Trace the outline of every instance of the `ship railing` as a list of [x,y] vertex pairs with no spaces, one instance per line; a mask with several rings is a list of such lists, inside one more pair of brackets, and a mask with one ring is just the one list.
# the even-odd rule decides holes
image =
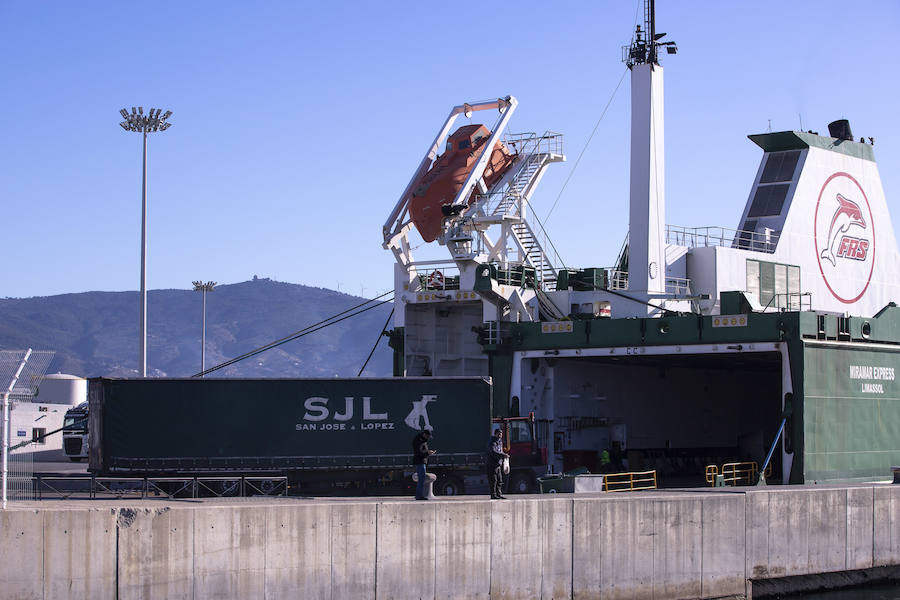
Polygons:
[[483,323],[483,328],[485,335],[485,343],[489,345],[497,345],[500,341],[500,323],[497,321],[487,321]]
[[519,261],[511,261],[503,262],[494,261],[487,263],[482,263],[491,266],[491,276],[499,285],[533,289],[538,285],[541,274],[538,268],[530,265],[526,265]]
[[610,492],[620,492],[646,490],[657,489],[657,470],[634,472],[604,474],[603,485],[603,491]]
[[520,191],[511,186],[500,190],[496,190],[483,194],[477,194],[475,202],[476,210],[475,216],[478,217],[497,216],[497,215],[520,219],[529,214],[529,212],[523,205],[523,200]]
[[731,229],[716,226],[708,227],[691,228],[671,225],[666,225],[666,243],[690,248],[703,247],[724,247],[768,253],[774,253],[776,248],[779,237],[778,232],[767,228],[760,232]]
[[487,345],[497,345],[502,343],[503,339],[511,337],[511,331],[513,323],[502,321],[485,321],[482,325],[482,329],[484,337],[483,343]]
[[556,154],[563,154],[563,135],[558,132],[547,131],[540,135],[535,132],[511,133],[504,136],[503,141],[512,151],[521,155],[528,155],[537,153]]
[[677,296],[686,296],[691,295],[691,280],[687,278],[666,277],[666,293]]
[[762,310],[767,311],[771,308],[775,308],[779,311],[800,311],[811,310],[811,292],[790,292],[774,294]]
[[[691,295],[691,278],[666,277],[665,292],[670,295],[677,296],[687,296]],[[629,286],[629,276],[628,271],[621,270],[613,268],[607,268],[608,276],[608,290],[618,291],[628,290]]]
[[519,199],[515,193],[507,188],[503,190],[489,192],[485,194],[476,194],[474,204],[476,207],[476,217],[482,217],[493,214],[497,211],[499,207],[515,207],[514,214],[518,217],[522,212],[519,204]]
[[628,271],[615,269],[608,269],[609,275],[609,289],[614,291],[627,290],[628,288]]
[[409,288],[410,292],[420,292],[456,290],[460,290],[460,275],[458,266],[444,261],[436,263],[413,263]]

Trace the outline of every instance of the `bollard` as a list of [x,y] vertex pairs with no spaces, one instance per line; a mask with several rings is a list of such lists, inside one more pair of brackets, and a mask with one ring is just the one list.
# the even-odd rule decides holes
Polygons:
[[[433,491],[433,485],[437,477],[434,473],[430,473],[426,472],[426,479],[424,483],[424,497],[430,500],[435,498]],[[416,474],[415,471],[412,475],[413,482],[418,482],[417,472]]]

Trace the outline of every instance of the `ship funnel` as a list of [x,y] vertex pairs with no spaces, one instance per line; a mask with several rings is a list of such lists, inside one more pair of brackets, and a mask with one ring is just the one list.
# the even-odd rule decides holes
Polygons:
[[829,123],[828,128],[830,136],[837,139],[846,141],[850,141],[854,140],[851,130],[849,122],[847,119],[841,119]]
[[[809,310],[861,316],[873,316],[889,302],[900,298],[900,256],[872,145],[853,141],[847,119],[829,123],[829,137],[801,131],[777,132],[749,136],[765,152],[744,211],[734,247],[750,252],[738,283],[757,296],[763,306],[795,310],[808,301]],[[744,267],[738,260],[732,268],[719,267],[718,273]],[[779,306],[779,295],[788,304]]]

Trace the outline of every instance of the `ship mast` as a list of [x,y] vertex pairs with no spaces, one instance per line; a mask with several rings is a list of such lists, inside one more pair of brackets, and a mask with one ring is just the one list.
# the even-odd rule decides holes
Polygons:
[[660,48],[665,46],[667,54],[677,54],[677,44],[673,41],[660,41],[667,33],[656,34],[655,11],[655,0],[645,0],[645,6],[643,28],[637,24],[634,39],[631,46],[627,48],[627,53],[625,61],[630,70],[637,64],[646,64],[659,65],[658,54]]
[[[628,294],[646,302],[654,298],[663,298],[666,293],[664,161],[663,70],[659,63],[658,49],[663,46],[670,55],[678,51],[675,42],[660,42],[666,33],[656,33],[655,0],[645,0],[644,26],[637,25],[633,41],[623,54],[626,63],[631,72],[631,141],[628,276]],[[649,306],[633,316],[645,316]]]

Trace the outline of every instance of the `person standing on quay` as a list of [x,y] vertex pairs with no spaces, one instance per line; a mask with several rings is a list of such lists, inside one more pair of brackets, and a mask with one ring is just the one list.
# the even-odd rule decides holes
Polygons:
[[413,454],[413,463],[415,467],[417,476],[417,480],[415,500],[429,500],[424,495],[424,488],[426,476],[426,467],[428,458],[437,451],[430,449],[428,444],[432,436],[432,429],[424,429],[422,432],[416,435],[412,442]]
[[503,478],[502,464],[504,458],[509,458],[509,454],[505,453],[503,447],[502,430],[499,428],[494,431],[494,435],[490,438],[487,455],[488,479],[491,499],[505,499],[501,494]]

